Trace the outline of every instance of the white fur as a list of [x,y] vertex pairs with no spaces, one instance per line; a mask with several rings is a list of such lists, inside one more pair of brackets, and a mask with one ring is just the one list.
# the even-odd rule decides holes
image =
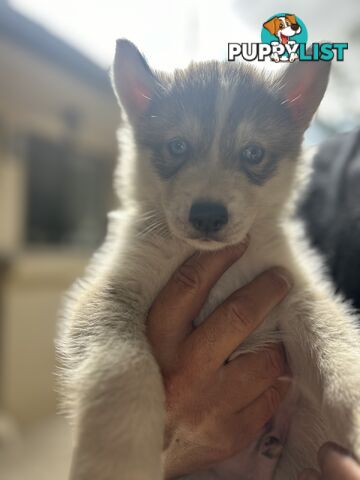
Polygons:
[[[108,239],[91,264],[84,281],[75,287],[67,303],[60,350],[68,368],[64,370],[68,396],[74,420],[76,445],[71,480],[160,480],[163,476],[161,460],[164,424],[164,395],[160,373],[146,340],[144,328],[147,312],[155,297],[178,266],[195,251],[195,247],[164,229],[146,231],[151,212],[165,224],[162,202],[171,198],[175,212],[187,196],[189,202],[204,188],[209,188],[209,184],[198,182],[201,173],[193,171],[192,189],[185,193],[187,182],[180,176],[176,189],[171,193],[161,186],[155,174],[146,164],[146,152],[135,154],[131,132],[122,148],[122,192],[124,196],[124,209],[111,215]],[[246,187],[249,195],[242,204],[234,203],[238,219],[253,204],[254,213],[249,223],[251,243],[245,255],[228,270],[212,290],[197,322],[201,321],[229,295],[269,267],[279,265],[290,271],[295,284],[286,299],[264,323],[262,327],[241,346],[240,351],[254,351],[273,341],[275,327],[280,330],[288,355],[299,400],[285,449],[274,478],[278,480],[294,480],[302,468],[315,466],[317,448],[326,440],[337,441],[360,456],[360,366],[359,333],[353,313],[340,298],[336,297],[318,258],[307,246],[299,227],[286,220],[282,205],[288,198],[295,180],[294,162],[289,161],[280,166],[281,174],[275,176],[262,187]],[[216,177],[222,188],[216,192],[223,199],[231,190],[231,176],[222,176],[221,167],[214,165]],[[232,243],[239,241],[246,232],[247,224],[240,227]]]

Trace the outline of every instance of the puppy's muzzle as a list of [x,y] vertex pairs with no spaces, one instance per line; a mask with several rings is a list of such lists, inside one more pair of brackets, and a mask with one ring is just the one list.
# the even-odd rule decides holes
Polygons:
[[228,210],[223,204],[219,203],[204,201],[198,201],[192,204],[189,215],[189,221],[196,230],[206,235],[214,233],[220,230],[225,225],[228,223]]
[[299,26],[296,22],[295,24],[291,24],[291,29],[295,31],[297,31],[299,28]]

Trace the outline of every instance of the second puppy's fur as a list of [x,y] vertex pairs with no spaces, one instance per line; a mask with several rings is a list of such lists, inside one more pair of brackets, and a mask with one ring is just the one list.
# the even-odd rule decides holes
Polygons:
[[[269,78],[244,65],[214,62],[194,64],[171,75],[152,71],[137,49],[129,41],[118,41],[113,73],[115,90],[127,117],[120,131],[121,155],[117,184],[122,200],[122,209],[112,216],[107,240],[93,260],[85,277],[72,291],[66,306],[59,350],[64,362],[63,378],[69,408],[74,420],[76,444],[71,475],[72,480],[160,480],[163,474],[161,460],[164,429],[164,394],[161,376],[145,336],[145,322],[149,307],[174,270],[195,251],[220,249],[240,242],[250,233],[251,243],[244,257],[230,268],[213,289],[196,323],[201,321],[230,294],[272,265],[283,266],[291,272],[295,283],[288,297],[241,348],[239,352],[254,351],[282,337],[294,377],[296,406],[285,448],[274,475],[275,480],[293,480],[302,468],[316,465],[316,450],[324,440],[336,440],[360,456],[360,366],[359,335],[352,313],[334,294],[331,286],[320,271],[320,263],[308,251],[284,220],[296,179],[303,135],[325,92],[329,71],[328,62],[297,62],[276,78]],[[226,463],[200,475],[208,478],[242,478],[243,472],[234,470]],[[255,479],[257,468],[255,464],[250,470]]]

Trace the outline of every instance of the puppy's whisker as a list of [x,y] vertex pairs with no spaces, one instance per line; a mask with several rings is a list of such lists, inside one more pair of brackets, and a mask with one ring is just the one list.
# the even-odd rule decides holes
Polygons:
[[144,227],[143,229],[139,231],[137,236],[140,238],[143,238],[154,233],[158,233],[162,231],[162,229],[167,228],[163,218],[158,214],[160,213],[156,211],[157,215],[152,215],[152,218],[154,218],[154,221],[153,221]]

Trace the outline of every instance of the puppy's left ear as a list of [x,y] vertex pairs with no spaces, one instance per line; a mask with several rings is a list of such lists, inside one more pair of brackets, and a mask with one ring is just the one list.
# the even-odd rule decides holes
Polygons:
[[133,43],[125,39],[119,39],[116,44],[116,50],[112,73],[114,89],[121,105],[126,112],[131,123],[135,122],[141,115],[145,113],[159,85],[158,81],[145,59]]
[[293,14],[286,14],[285,18],[289,20],[291,24],[293,24],[297,23],[296,18],[297,17]]
[[289,65],[280,79],[282,103],[286,104],[290,110],[292,116],[297,125],[305,130],[307,128],[323,97],[327,86],[330,72],[331,62],[321,61],[297,61]]

